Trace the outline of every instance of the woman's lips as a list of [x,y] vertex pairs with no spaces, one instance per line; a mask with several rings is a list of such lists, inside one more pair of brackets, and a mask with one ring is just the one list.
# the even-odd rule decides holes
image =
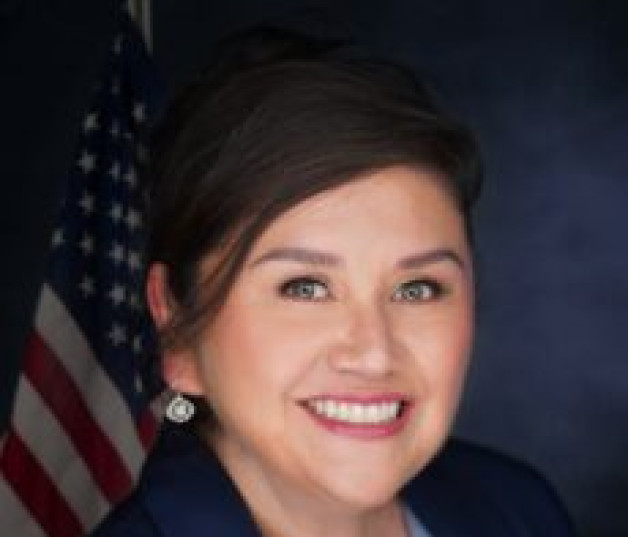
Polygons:
[[375,394],[373,395],[323,395],[308,399],[302,402],[303,407],[316,423],[333,433],[360,439],[376,439],[389,437],[399,433],[406,423],[413,407],[410,399],[400,394]]

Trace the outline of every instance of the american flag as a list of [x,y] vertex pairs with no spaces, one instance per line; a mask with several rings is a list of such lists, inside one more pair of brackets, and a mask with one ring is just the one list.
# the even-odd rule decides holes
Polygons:
[[66,180],[66,191],[52,236],[47,280],[43,283],[31,335],[25,347],[25,353],[10,424],[0,452],[0,535],[10,537],[75,537],[86,534],[131,488],[156,431],[157,419],[149,404],[154,388],[146,383],[148,326],[141,296],[143,228],[142,197],[137,170],[143,152],[141,140],[147,124],[161,103],[161,90],[151,60],[132,21],[126,20],[115,38],[103,76],[94,93],[93,105],[84,117],[75,163]]

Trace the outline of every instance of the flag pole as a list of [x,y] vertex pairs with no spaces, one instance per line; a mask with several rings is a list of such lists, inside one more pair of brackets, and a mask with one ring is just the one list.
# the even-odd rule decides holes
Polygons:
[[152,23],[151,0],[128,0],[128,9],[133,19],[141,30],[147,49],[152,52]]

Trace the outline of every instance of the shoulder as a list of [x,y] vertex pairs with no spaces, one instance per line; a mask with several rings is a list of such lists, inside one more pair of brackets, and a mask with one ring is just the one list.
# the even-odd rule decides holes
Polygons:
[[251,515],[235,486],[216,458],[201,439],[189,429],[165,425],[143,468],[137,487],[131,496],[116,507],[90,537],[196,537],[204,532],[206,528],[220,527],[223,534],[241,537],[260,537]]
[[435,469],[439,468],[449,473],[454,472],[456,477],[463,482],[474,483],[482,483],[482,488],[489,492],[498,492],[502,494],[512,489],[513,494],[535,497],[540,496],[548,498],[556,498],[555,493],[545,478],[529,464],[491,448],[462,440],[452,440],[446,444],[441,452],[434,462]]
[[97,528],[93,532],[89,534],[89,537],[160,537],[162,534],[158,529],[149,513],[146,511],[136,494],[132,494],[131,496],[117,506]]
[[566,537],[574,535],[571,523],[557,495],[546,479],[529,465],[492,449],[461,440],[452,440],[447,443],[435,459],[407,486],[406,493],[410,502],[416,502],[432,513],[426,513],[427,517],[457,519],[460,525],[471,526],[485,535],[515,534],[554,537]]

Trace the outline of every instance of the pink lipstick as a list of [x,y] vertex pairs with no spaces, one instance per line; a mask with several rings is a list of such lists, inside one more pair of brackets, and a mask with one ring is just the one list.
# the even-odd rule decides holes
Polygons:
[[412,402],[401,394],[395,393],[384,393],[371,395],[341,394],[326,394],[315,397],[302,402],[302,406],[318,425],[333,433],[358,439],[372,440],[388,438],[395,435],[401,431],[409,419],[413,406]]

